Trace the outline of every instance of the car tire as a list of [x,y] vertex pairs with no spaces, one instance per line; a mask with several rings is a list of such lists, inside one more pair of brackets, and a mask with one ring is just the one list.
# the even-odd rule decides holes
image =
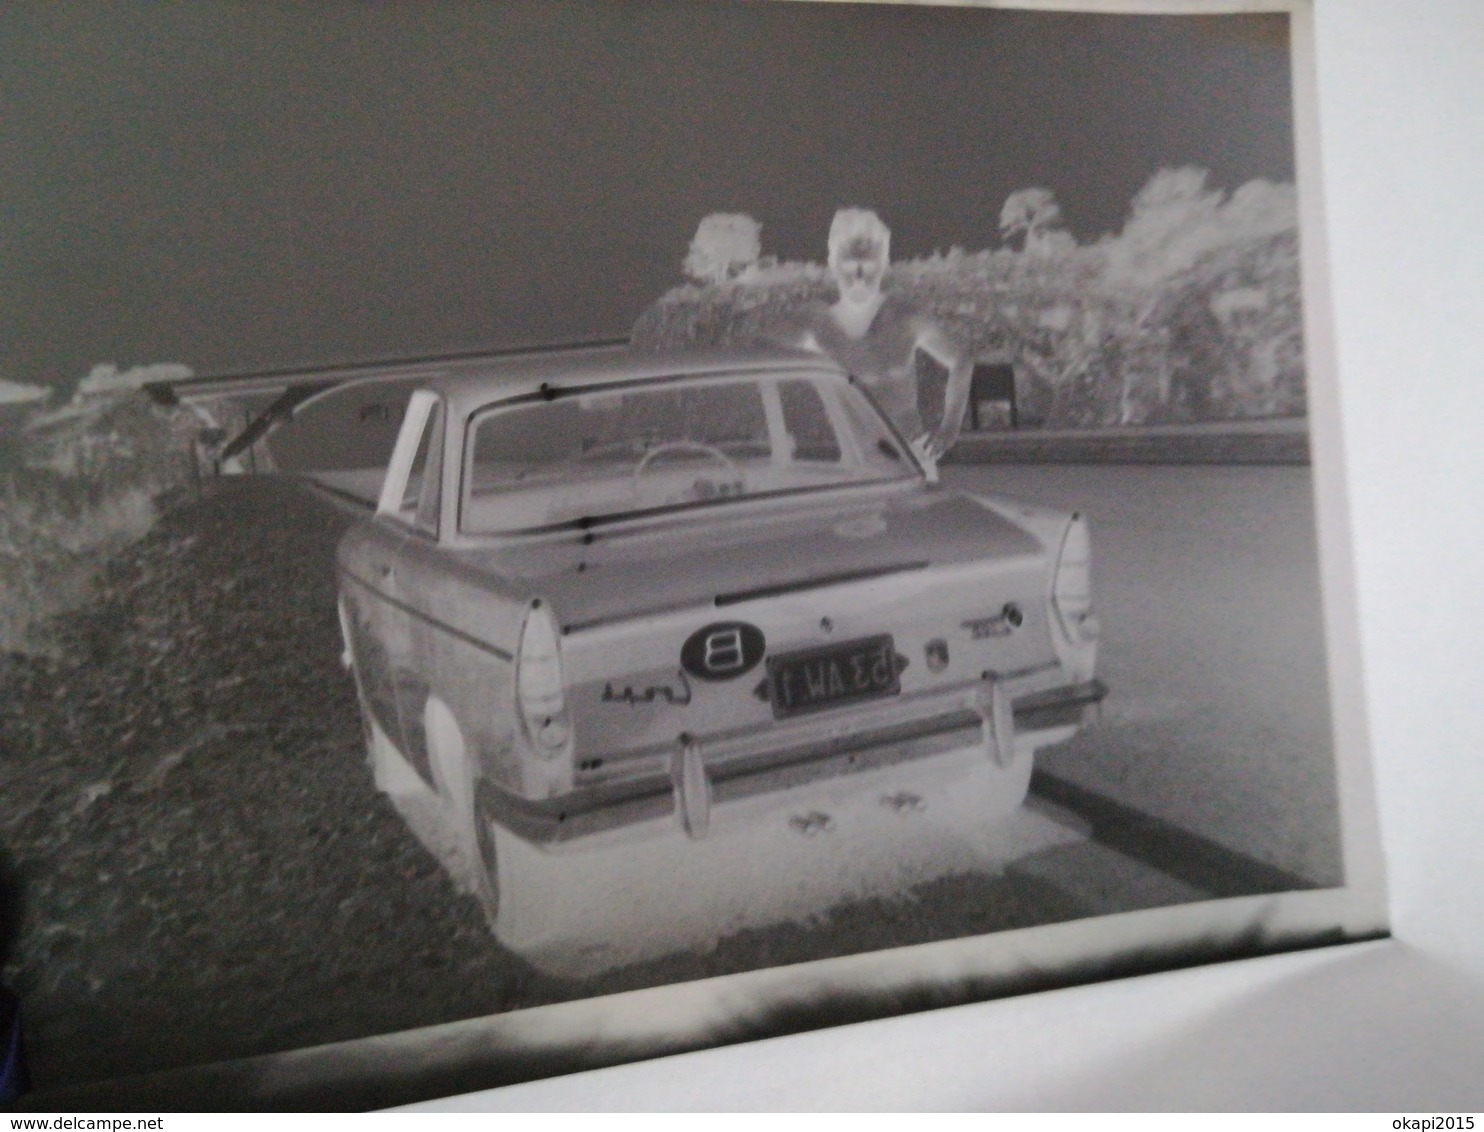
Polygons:
[[474,891],[491,931],[498,936],[500,903],[499,864],[494,826],[493,805],[496,789],[487,779],[480,776],[474,778],[471,792],[472,858]]
[[429,697],[424,713],[424,722],[430,760],[438,789],[457,835],[461,853],[465,859],[467,884],[479,903],[492,932],[497,932],[500,884],[491,806],[495,788],[473,768],[462,731],[452,711],[435,696]]
[[375,753],[375,741],[373,719],[361,674],[359,660],[356,653],[353,625],[354,612],[346,598],[342,595],[337,603],[344,650],[342,658],[352,677],[356,693],[358,710],[368,761],[374,765]]

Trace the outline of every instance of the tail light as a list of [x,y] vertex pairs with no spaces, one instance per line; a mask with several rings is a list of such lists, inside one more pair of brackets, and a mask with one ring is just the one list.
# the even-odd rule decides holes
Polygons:
[[529,607],[522,630],[516,661],[516,697],[523,726],[534,751],[541,757],[551,759],[570,752],[572,736],[561,657],[559,629],[549,607],[537,598]]
[[1080,514],[1074,514],[1066,529],[1058,555],[1052,590],[1052,603],[1062,637],[1070,648],[1069,665],[1079,678],[1090,678],[1100,629],[1098,618],[1093,609],[1091,586],[1091,541],[1088,523]]

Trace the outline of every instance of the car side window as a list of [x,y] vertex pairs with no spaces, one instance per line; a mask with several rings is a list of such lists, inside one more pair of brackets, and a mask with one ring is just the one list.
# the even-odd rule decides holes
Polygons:
[[816,386],[812,382],[797,380],[779,382],[779,392],[786,430],[794,442],[793,459],[837,463],[842,455],[838,439]]
[[437,538],[441,499],[444,405],[440,400],[433,406],[423,430],[408,478],[398,515],[417,530]]

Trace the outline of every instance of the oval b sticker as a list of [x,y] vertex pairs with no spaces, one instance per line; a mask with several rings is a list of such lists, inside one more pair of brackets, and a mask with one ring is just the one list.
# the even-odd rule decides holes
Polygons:
[[763,632],[751,624],[739,622],[712,623],[696,631],[683,644],[680,656],[682,668],[691,675],[703,680],[720,681],[741,676],[756,666],[764,655],[766,644]]

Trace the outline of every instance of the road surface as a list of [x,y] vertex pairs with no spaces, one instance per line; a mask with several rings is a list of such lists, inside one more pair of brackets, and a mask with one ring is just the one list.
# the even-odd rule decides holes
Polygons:
[[1342,880],[1311,474],[1306,466],[1043,465],[946,468],[944,482],[971,490],[995,491],[1085,512],[1093,527],[1095,598],[1104,626],[1098,673],[1111,688],[1102,725],[1041,760],[1052,773],[1324,886]]

